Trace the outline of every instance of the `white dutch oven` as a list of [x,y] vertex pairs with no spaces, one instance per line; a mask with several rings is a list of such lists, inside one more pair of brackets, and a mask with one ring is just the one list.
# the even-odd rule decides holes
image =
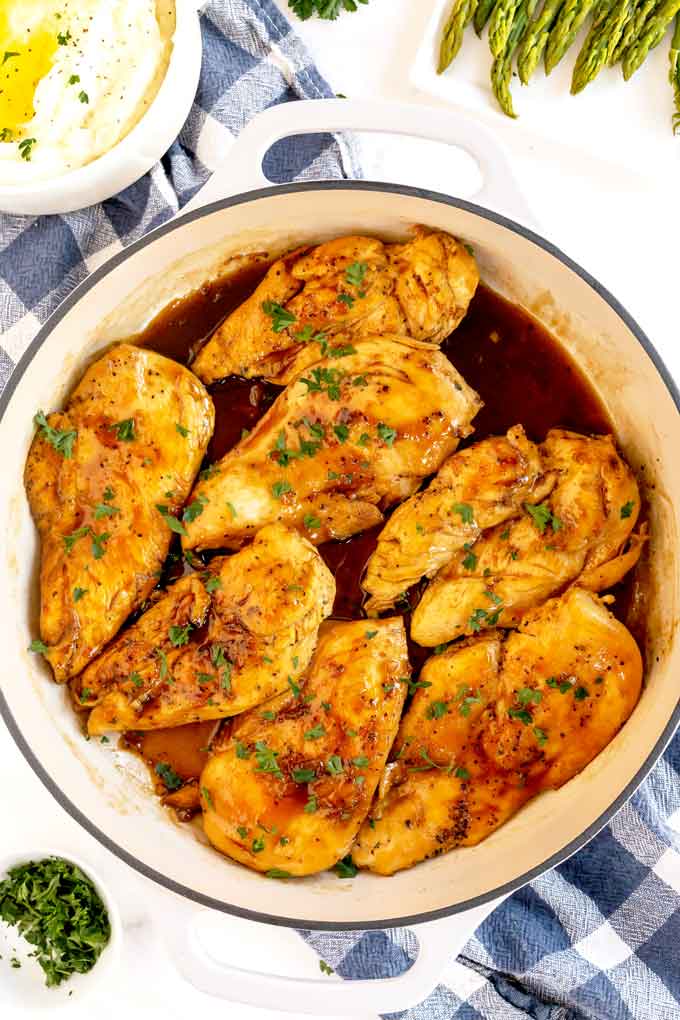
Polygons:
[[[172,953],[183,974],[205,991],[240,1001],[316,1014],[396,1011],[422,1000],[435,985],[444,965],[498,900],[574,853],[612,817],[654,765],[680,721],[680,648],[675,633],[678,597],[678,509],[680,505],[680,396],[651,344],[620,304],[584,271],[542,237],[483,206],[512,204],[523,220],[528,215],[504,155],[488,132],[451,113],[423,108],[331,100],[274,108],[250,124],[232,152],[228,167],[213,177],[196,207],[146,236],[96,271],[53,314],[22,359],[0,401],[0,441],[5,452],[0,505],[0,558],[5,574],[0,610],[5,664],[0,682],[0,710],[24,756],[60,804],[107,848],[143,874],[179,894],[177,919],[163,918]],[[298,881],[274,882],[228,861],[210,848],[193,826],[173,825],[152,795],[142,766],[128,755],[111,753],[84,741],[63,689],[50,682],[44,664],[25,650],[37,632],[37,540],[22,486],[23,465],[33,433],[34,410],[58,408],[91,358],[111,341],[137,331],[169,300],[226,271],[231,254],[265,247],[272,251],[353,231],[403,239],[414,222],[452,232],[474,245],[485,282],[531,311],[553,331],[586,372],[612,416],[620,440],[650,499],[651,547],[651,606],[646,691],[622,732],[583,773],[560,790],[539,796],[483,844],[451,853],[388,879],[361,873],[351,882],[326,874]],[[196,904],[272,924],[321,929],[363,929],[415,924],[422,952],[413,968],[401,977],[380,982],[306,982],[226,967],[203,954],[193,924]],[[289,134],[344,129],[388,131],[451,142],[476,158],[485,182],[479,205],[412,188],[347,181],[268,187],[261,170],[263,155],[274,141]]]

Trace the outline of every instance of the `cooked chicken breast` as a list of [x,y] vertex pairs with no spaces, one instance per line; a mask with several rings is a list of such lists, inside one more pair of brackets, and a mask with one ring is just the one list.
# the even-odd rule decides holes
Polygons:
[[578,578],[581,586],[597,590],[613,585],[632,567],[640,554],[642,542],[635,538],[629,550],[625,548],[636,522],[640,506],[639,490],[633,473],[617,451],[612,436],[589,437],[559,429],[551,431],[540,449],[546,467],[558,480],[547,501],[536,505],[526,502],[522,517],[508,525],[499,525],[481,537],[470,549],[476,565],[469,571],[458,556],[445,565],[429,585],[413,615],[411,635],[416,642],[429,648],[491,626],[515,626],[524,611],[536,606]]
[[527,800],[542,790],[558,787],[580,772],[614,737],[636,705],[641,688],[642,660],[633,637],[594,594],[576,587],[525,615],[519,630],[504,638],[497,631],[456,645],[428,660],[421,673],[420,686],[402,723],[371,816],[361,828],[352,855],[356,865],[387,875],[452,849],[477,844],[512,816]]
[[304,876],[329,868],[346,856],[369,808],[397,730],[406,693],[409,668],[405,633],[401,617],[371,622],[335,623],[324,628],[306,677],[291,691],[267,703],[266,712],[255,710],[237,720],[226,746],[208,761],[200,779],[206,835],[218,850],[253,869],[278,875]]
[[194,573],[179,580],[73,682],[74,692],[80,704],[92,708],[88,722],[89,733],[97,734],[112,730],[149,730],[236,715],[288,688],[307,667],[316,643],[319,625],[331,612],[335,595],[335,581],[313,546],[296,532],[277,523],[261,530],[252,544],[236,555],[213,560],[206,574]]
[[186,527],[185,548],[238,548],[262,526],[277,519],[304,530],[316,544],[331,538],[342,539],[381,522],[386,508],[412,494],[424,477],[433,472],[471,430],[470,423],[481,405],[478,396],[438,350],[415,342],[384,338],[358,340],[355,352],[345,358],[320,361],[287,387],[249,435],[218,463],[209,478],[200,481],[191,498],[202,510]]
[[[312,248],[295,250],[275,262],[254,294],[227,318],[196,358],[192,369],[208,384],[229,375],[262,376],[286,384],[300,367],[291,370],[291,363],[306,346],[314,349],[316,358],[335,342],[341,346],[372,334],[402,334],[437,345],[451,333],[463,319],[480,279],[475,260],[462,243],[448,234],[417,228],[415,238],[406,244],[386,245],[373,238],[358,236],[341,237]],[[332,339],[342,334],[342,341]]]
[[150,351],[123,344],[112,348],[89,368],[62,411],[42,419],[28,455],[25,471],[26,493],[41,539],[41,585],[40,633],[56,680],[62,682],[84,669],[156,585],[172,534],[167,520],[185,503],[214,428],[214,406],[202,383],[183,366]]
[[538,448],[527,439],[522,426],[516,425],[507,435],[486,439],[452,455],[443,465],[429,487],[413,496],[395,510],[379,537],[377,548],[368,563],[363,587],[370,595],[365,607],[368,614],[377,614],[393,606],[401,594],[424,577],[431,577],[442,567],[454,559],[464,571],[475,573],[476,560],[471,548],[484,530],[521,514],[523,502],[538,503],[548,494],[555,480],[554,475],[546,473]]

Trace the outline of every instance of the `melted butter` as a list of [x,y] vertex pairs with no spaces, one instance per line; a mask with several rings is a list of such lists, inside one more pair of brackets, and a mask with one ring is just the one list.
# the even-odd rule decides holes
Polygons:
[[0,141],[11,141],[20,136],[22,126],[32,119],[35,113],[34,103],[35,93],[39,83],[51,69],[59,44],[58,40],[60,20],[55,6],[24,0],[0,0]]

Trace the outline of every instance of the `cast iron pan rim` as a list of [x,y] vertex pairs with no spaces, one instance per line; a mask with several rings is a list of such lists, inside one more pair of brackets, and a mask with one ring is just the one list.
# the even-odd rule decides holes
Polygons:
[[[258,912],[230,904],[200,893],[171,879],[142,862],[112,840],[84,815],[47,772],[22,734],[0,690],[0,713],[17,745],[35,773],[65,811],[106,848],[138,872],[169,890],[206,907],[262,923],[313,930],[363,930],[405,926],[435,920],[460,913],[515,891],[568,858],[581,848],[606,825],[636,790],[660,757],[680,723],[680,699],[675,707],[658,741],[633,778],[615,800],[590,826],[563,848],[533,868],[507,883],[464,902],[417,914],[364,922],[330,921],[313,921]],[[517,222],[470,202],[420,188],[375,182],[341,180],[280,185],[226,198],[180,216],[152,231],[115,255],[80,284],[59,306],[39,331],[18,363],[0,399],[0,422],[15,389],[34,357],[55,326],[84,294],[120,263],[155,239],[213,212],[265,198],[305,192],[348,191],[395,194],[417,198],[461,209],[493,222],[521,236],[557,259],[578,276],[613,310],[636,338],[655,366],[679,411],[680,394],[670,373],[648,337],[619,301],[590,274],[553,244]],[[385,885],[386,900],[390,887]]]

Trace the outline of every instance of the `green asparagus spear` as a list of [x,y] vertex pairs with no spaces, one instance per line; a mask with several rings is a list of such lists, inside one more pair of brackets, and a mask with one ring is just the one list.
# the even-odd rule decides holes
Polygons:
[[629,12],[630,0],[601,0],[596,11],[590,30],[582,48],[577,57],[573,72],[570,94],[575,95],[584,89],[597,75],[607,62],[620,38]]
[[492,88],[502,110],[510,117],[516,118],[513,106],[510,88],[513,60],[515,53],[525,34],[529,23],[535,11],[538,0],[520,0],[511,28],[505,49],[493,62],[491,73]]
[[649,15],[656,6],[658,0],[633,0],[633,6],[620,38],[612,53],[609,62],[610,66],[614,66],[621,58],[633,40],[640,34],[643,25]]
[[519,76],[523,84],[528,84],[544,52],[548,37],[558,15],[564,0],[546,0],[539,15],[530,25],[520,48],[517,65]]
[[574,41],[582,25],[595,5],[596,0],[566,0],[552,29],[549,36],[545,53],[545,65],[546,73],[550,74],[561,60]]
[[521,0],[498,0],[494,8],[489,25],[489,46],[494,57],[499,58],[505,51],[515,18],[521,4]]
[[680,129],[680,13],[676,17],[674,33],[672,38],[670,54],[670,81],[674,91],[675,112],[673,116],[673,131],[675,135]]
[[497,0],[479,0],[474,17],[474,26],[476,34],[480,37],[494,9]]
[[439,59],[438,74],[442,74],[450,65],[459,51],[462,41],[464,29],[469,20],[470,0],[455,0],[442,34]]
[[624,77],[627,81],[639,69],[649,53],[663,38],[671,22],[680,10],[680,0],[662,0],[643,25],[641,34],[632,42],[624,55],[622,64]]

